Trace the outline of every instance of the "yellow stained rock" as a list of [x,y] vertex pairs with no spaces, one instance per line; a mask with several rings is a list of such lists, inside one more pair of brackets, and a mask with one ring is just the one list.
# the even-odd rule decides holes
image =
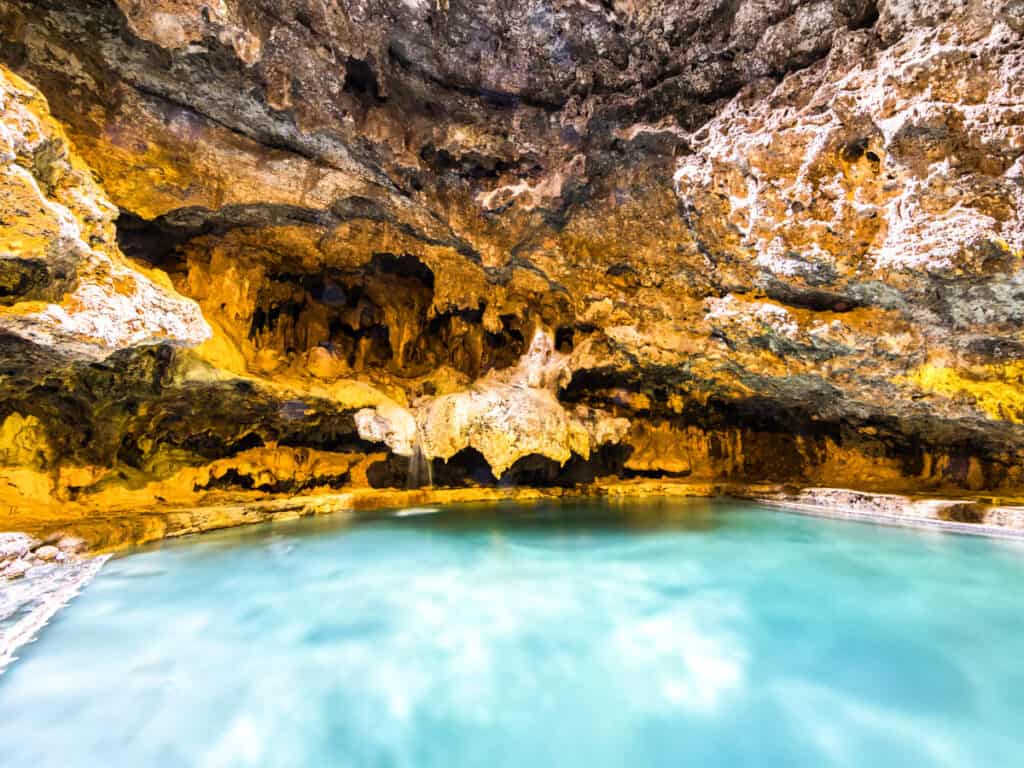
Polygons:
[[960,369],[944,365],[925,364],[918,368],[907,378],[908,382],[926,392],[949,398],[967,397],[990,418],[1019,424],[1024,422],[1024,360],[1000,365],[972,366]]
[[15,412],[8,415],[0,425],[0,465],[21,466],[36,469],[46,468],[51,464],[55,456],[42,423],[36,417]]

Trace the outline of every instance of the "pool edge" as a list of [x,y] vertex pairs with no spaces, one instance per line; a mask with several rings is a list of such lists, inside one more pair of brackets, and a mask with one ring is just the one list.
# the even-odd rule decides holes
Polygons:
[[[69,566],[57,566],[57,568],[77,567],[80,571],[65,583],[60,584],[49,593],[44,595],[41,604],[31,610],[29,614],[14,624],[10,629],[0,633],[0,676],[2,676],[9,666],[18,659],[16,652],[25,645],[35,641],[40,631],[72,600],[92,581],[111,555],[101,555]],[[46,585],[53,582],[55,576],[62,575],[58,572],[27,578],[39,580],[41,589],[45,591]]]

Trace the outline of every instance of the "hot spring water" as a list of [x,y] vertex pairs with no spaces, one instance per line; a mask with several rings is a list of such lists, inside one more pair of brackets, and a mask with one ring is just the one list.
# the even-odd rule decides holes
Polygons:
[[664,501],[622,504],[501,505],[382,517],[353,524],[322,518],[204,535],[115,558],[0,679],[0,753],[4,766],[172,768],[383,766],[546,766],[598,768],[605,766],[988,768],[1019,765],[1024,751],[1024,607],[1024,548],[1013,543],[891,529],[784,514],[748,503]]

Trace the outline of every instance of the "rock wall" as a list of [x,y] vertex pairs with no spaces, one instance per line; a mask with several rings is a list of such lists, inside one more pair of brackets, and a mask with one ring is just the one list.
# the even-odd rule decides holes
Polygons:
[[439,484],[579,484],[603,477],[832,485],[879,490],[1016,493],[1024,489],[1024,8],[1020,0],[561,1],[423,0],[417,2],[0,0],[0,503],[13,515],[198,503],[408,483],[409,456],[423,454]]

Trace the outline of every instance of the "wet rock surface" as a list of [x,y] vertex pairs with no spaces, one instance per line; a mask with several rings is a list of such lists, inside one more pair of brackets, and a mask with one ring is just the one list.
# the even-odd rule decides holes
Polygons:
[[[1002,0],[692,2],[256,2],[0,0],[0,497],[14,530],[27,520],[375,487],[406,487],[410,455],[420,450],[440,484],[573,484],[606,477],[845,486],[870,490],[1018,493],[1024,486],[1024,39],[1019,3]],[[553,374],[528,374],[538,337]]]
[[87,550],[88,544],[83,539],[58,533],[49,535],[44,541],[24,533],[0,533],[0,577],[8,579],[19,579],[29,574],[31,570],[50,564],[63,564],[70,565],[82,559],[80,556]]
[[[27,561],[19,561],[19,573],[12,575],[9,566],[5,574],[8,580],[0,583],[0,675],[8,664],[14,660],[18,648],[34,639],[38,631],[96,575],[107,557],[69,559],[63,562],[32,564]],[[24,534],[0,533],[0,541]]]

